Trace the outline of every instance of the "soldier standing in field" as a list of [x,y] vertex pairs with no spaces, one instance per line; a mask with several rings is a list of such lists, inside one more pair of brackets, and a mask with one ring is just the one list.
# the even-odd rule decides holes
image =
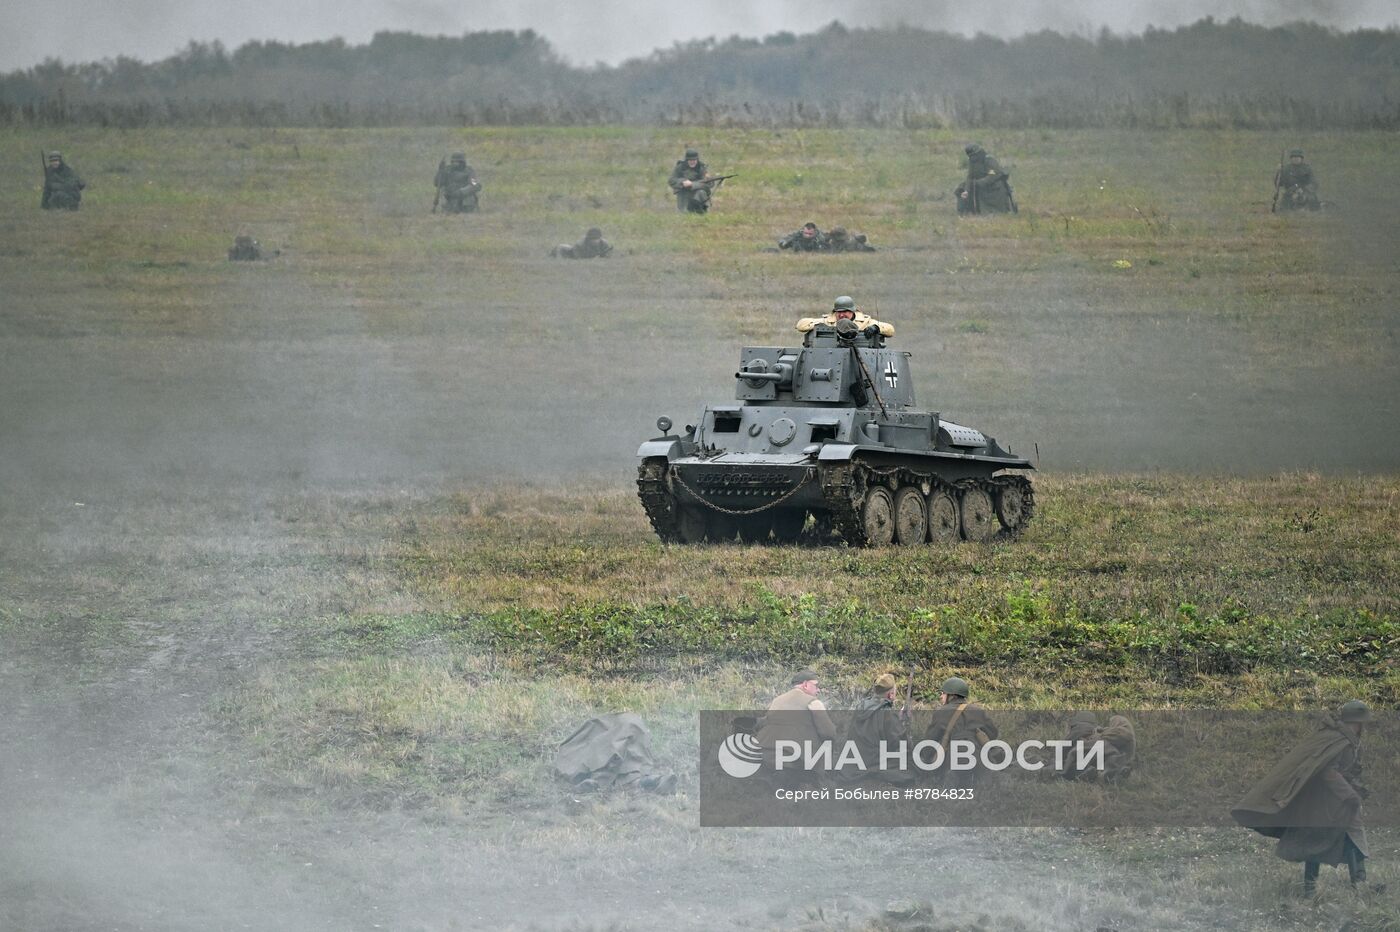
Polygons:
[[1374,719],[1366,703],[1355,699],[1324,715],[1317,730],[1295,747],[1230,811],[1237,823],[1277,840],[1276,855],[1284,860],[1303,863],[1303,895],[1313,896],[1321,864],[1347,865],[1350,882],[1355,887],[1366,884],[1366,866],[1369,850],[1361,809],[1368,792],[1361,778],[1361,739],[1365,724]]
[[561,258],[579,259],[602,258],[610,255],[613,248],[603,237],[601,229],[595,227],[588,230],[583,240],[575,244],[562,244],[554,248],[551,252],[551,256]]
[[980,765],[969,770],[954,770],[949,767],[953,741],[970,741],[974,755],[980,755],[981,747],[998,736],[998,730],[982,704],[968,700],[970,690],[967,681],[958,677],[950,677],[940,687],[940,705],[933,713],[924,738],[942,744],[945,754],[945,763],[941,771],[945,786],[952,788],[969,788],[975,785]]
[[445,212],[450,213],[472,212],[478,209],[479,195],[482,186],[476,177],[473,169],[466,163],[465,154],[461,152],[452,153],[448,161],[439,165],[434,182],[438,195],[434,202],[435,210],[440,197]]
[[777,244],[780,249],[789,249],[800,252],[810,252],[819,251],[827,248],[827,238],[814,222],[807,222],[801,229],[794,231],[780,239]]
[[80,205],[83,189],[87,186],[73,168],[65,162],[60,152],[52,151],[46,155],[44,184],[41,202],[41,209],[60,209],[77,211]]
[[852,782],[864,779],[884,781],[890,783],[905,783],[912,779],[912,771],[900,770],[886,770],[880,766],[882,758],[881,749],[882,744],[891,751],[910,737],[908,708],[898,711],[893,708],[898,689],[894,675],[884,673],[875,679],[873,687],[854,705],[845,738],[857,748],[865,765],[864,771],[853,771],[842,776]]
[[1319,210],[1321,205],[1318,199],[1316,178],[1312,168],[1304,159],[1303,149],[1294,149],[1289,152],[1289,162],[1280,166],[1275,175],[1275,209],[1287,211],[1300,210]]
[[973,143],[966,146],[965,151],[968,161],[967,177],[955,190],[958,214],[1004,213],[1017,211],[1008,176],[995,158],[986,152],[980,144]]

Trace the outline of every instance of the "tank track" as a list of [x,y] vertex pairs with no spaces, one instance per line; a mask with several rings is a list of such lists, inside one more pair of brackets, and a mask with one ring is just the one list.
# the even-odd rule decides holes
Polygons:
[[663,543],[671,543],[680,541],[679,522],[675,500],[668,486],[667,479],[669,464],[665,458],[655,457],[644,460],[638,467],[638,494],[644,509],[655,532]]
[[970,486],[979,486],[994,496],[999,489],[1015,486],[1021,487],[1024,503],[1021,518],[1013,529],[1002,528],[994,539],[1014,539],[1025,529],[1034,514],[1034,489],[1029,479],[1021,475],[1000,476],[982,479],[968,479],[950,483],[928,470],[922,470],[907,466],[883,467],[878,468],[859,461],[829,467],[821,471],[820,478],[824,501],[831,516],[833,528],[851,547],[869,546],[860,510],[870,485],[883,484],[892,490],[903,484],[920,485],[927,496],[942,488],[955,494]]
[[[1018,486],[1023,494],[1023,514],[1014,528],[1001,528],[994,539],[1003,540],[1016,538],[1031,521],[1035,510],[1034,489],[1029,479],[1021,474],[962,480],[951,484],[932,472],[908,466],[878,467],[856,461],[822,468],[819,473],[820,488],[833,530],[852,547],[868,546],[860,509],[870,485],[882,484],[893,489],[905,484],[919,485],[927,496],[943,488],[955,494],[970,486],[981,487],[994,496],[1002,488]],[[678,509],[669,484],[669,462],[662,457],[645,459],[639,466],[637,482],[639,499],[658,538],[665,543],[681,542]]]

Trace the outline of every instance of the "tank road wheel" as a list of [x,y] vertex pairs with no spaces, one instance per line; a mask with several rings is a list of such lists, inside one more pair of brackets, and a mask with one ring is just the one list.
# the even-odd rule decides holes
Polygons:
[[683,506],[678,508],[677,525],[677,531],[679,539],[682,543],[690,544],[704,542],[706,535],[706,523],[704,514],[697,508]]
[[975,542],[985,542],[991,539],[997,530],[994,506],[990,494],[980,486],[970,486],[963,490],[961,498],[961,528],[964,539]]
[[721,543],[733,542],[739,530],[739,522],[737,517],[709,510],[705,517],[707,532],[707,537],[710,542]]
[[995,501],[996,514],[1003,527],[1010,533],[1016,533],[1026,518],[1026,504],[1024,490],[1019,484],[1003,485],[996,490]]
[[880,486],[873,486],[867,490],[861,512],[862,528],[868,546],[886,546],[892,543],[895,531],[894,520],[894,502],[888,490]]
[[895,538],[900,545],[919,545],[926,541],[928,527],[925,501],[919,488],[912,486],[904,486],[898,490],[894,498],[894,520]]
[[768,541],[770,532],[773,526],[773,514],[771,510],[751,515],[744,516],[739,519],[739,535],[742,541],[749,544],[762,544]]
[[934,543],[957,543],[960,538],[960,521],[958,505],[953,496],[946,488],[936,488],[928,501],[928,525],[929,539]]
[[806,523],[807,513],[802,509],[778,509],[773,512],[772,527],[774,536],[779,543],[795,543],[799,538]]

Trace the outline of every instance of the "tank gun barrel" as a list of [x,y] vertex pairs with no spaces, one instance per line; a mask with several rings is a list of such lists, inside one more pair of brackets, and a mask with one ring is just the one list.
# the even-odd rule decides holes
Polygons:
[[783,381],[790,373],[783,371],[752,371],[740,370],[735,373],[735,378],[758,382],[769,382],[778,383]]

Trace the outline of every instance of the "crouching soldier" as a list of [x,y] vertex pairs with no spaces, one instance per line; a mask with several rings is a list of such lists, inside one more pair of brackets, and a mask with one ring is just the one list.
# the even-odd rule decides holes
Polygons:
[[[847,782],[876,781],[898,784],[909,782],[914,774],[912,770],[885,769],[882,765],[883,759],[882,750],[888,748],[890,755],[897,755],[899,744],[909,742],[910,734],[908,709],[896,711],[893,707],[897,692],[897,685],[892,673],[882,673],[865,696],[856,703],[852,711],[845,737],[858,751],[865,766],[863,770],[854,768],[842,772],[840,777]],[[906,745],[906,757],[911,753]]]
[[[837,738],[836,727],[819,695],[818,674],[809,668],[793,674],[791,688],[774,699],[769,706],[756,737],[763,749],[765,766],[770,780],[775,786],[790,788],[803,785],[826,783],[826,771],[802,769],[801,761],[808,753],[817,754],[820,745]],[[776,767],[778,741],[796,743],[802,751],[798,761],[785,764],[781,771]]]
[[65,162],[60,152],[52,151],[46,156],[44,184],[40,207],[47,210],[58,209],[75,211],[79,210],[83,189],[87,186],[74,169]]
[[940,691],[940,708],[934,711],[924,737],[941,745],[944,751],[944,765],[940,770],[945,788],[970,788],[976,784],[981,767],[980,762],[970,769],[953,769],[949,766],[954,755],[954,742],[966,742],[961,746],[980,759],[981,749],[988,742],[998,737],[998,730],[983,705],[968,700],[970,690],[966,680],[952,676],[942,684]]
[[261,260],[263,256],[260,245],[256,239],[249,235],[236,235],[233,246],[228,250],[228,261],[252,261]]
[[[483,187],[476,177],[473,169],[466,162],[464,152],[452,153],[447,163],[440,163],[436,174],[434,183],[444,207],[444,211],[448,213],[474,212],[478,209],[480,192]],[[435,198],[434,207],[439,202]]]
[[969,164],[966,178],[955,190],[958,214],[973,214],[1018,212],[1007,174],[996,159],[977,144],[969,144],[964,148]]

